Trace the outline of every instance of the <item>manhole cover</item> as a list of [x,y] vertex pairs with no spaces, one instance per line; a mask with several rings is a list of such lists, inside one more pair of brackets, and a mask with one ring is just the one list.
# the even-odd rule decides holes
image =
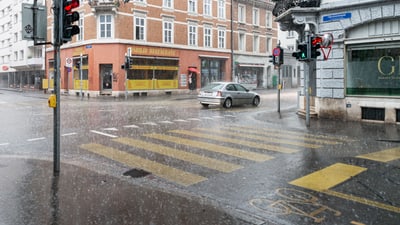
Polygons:
[[134,169],[127,171],[122,174],[125,176],[129,176],[133,178],[137,178],[144,177],[150,174],[151,173],[140,169]]

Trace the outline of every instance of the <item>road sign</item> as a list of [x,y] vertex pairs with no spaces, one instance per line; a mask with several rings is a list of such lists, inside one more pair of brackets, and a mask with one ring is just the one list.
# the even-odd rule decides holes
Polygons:
[[348,19],[352,17],[352,13],[348,12],[345,13],[335,14],[323,16],[323,22],[335,21],[336,20]]
[[[37,23],[36,25],[33,23],[34,19],[33,21],[34,12],[33,14],[34,6],[31,4],[22,3],[22,39],[25,40],[34,40],[34,38],[37,40],[41,41],[45,41],[47,38],[47,14],[46,7],[41,5],[36,8],[36,19]],[[36,29],[36,37],[34,37],[34,29]]]
[[273,56],[279,56],[281,52],[281,49],[277,47],[273,49]]
[[72,66],[73,60],[72,58],[66,58],[66,62],[65,66],[69,68],[73,67]]

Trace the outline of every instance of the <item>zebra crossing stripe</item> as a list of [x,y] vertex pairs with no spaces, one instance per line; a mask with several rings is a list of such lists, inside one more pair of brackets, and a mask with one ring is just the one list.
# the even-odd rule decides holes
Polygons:
[[254,128],[246,127],[238,127],[234,126],[236,127],[229,127],[225,129],[239,130],[238,129],[242,130],[246,130],[246,132],[260,134],[266,135],[270,137],[284,138],[291,139],[300,140],[315,143],[322,144],[335,145],[343,143],[342,141],[337,141],[338,138],[333,139],[326,137],[328,136],[317,135],[313,135],[299,132],[291,131],[286,131],[278,130],[267,128],[263,128],[260,130],[254,130]]
[[113,139],[113,141],[134,147],[164,155],[185,161],[195,164],[222,172],[226,172],[226,173],[235,171],[235,170],[243,168],[242,166],[222,161],[211,158],[204,156],[188,152],[183,151],[160,145],[139,140],[130,138],[120,138],[116,139]]
[[362,155],[357,156],[357,158],[362,158],[376,161],[383,162],[387,162],[395,160],[400,159],[400,147],[396,148],[393,148],[380,151]]
[[157,176],[176,183],[184,186],[188,186],[207,180],[207,178],[194,174],[180,170],[176,168],[170,167],[166,165],[142,158],[117,149],[94,143],[84,144],[80,146],[81,148],[105,157],[119,162],[131,167],[135,168],[139,168],[147,171]]
[[[246,134],[242,132],[232,132],[225,130],[227,129],[221,128],[224,130],[211,130],[211,132],[223,134],[227,134],[231,136],[240,137],[256,140],[262,141],[266,141],[272,143],[286,144],[289,145],[304,147],[309,148],[318,148],[322,147],[321,145],[311,144],[288,140],[262,136],[260,135],[254,135]],[[195,130],[209,131],[209,129],[207,128],[195,128]]]
[[261,154],[253,152],[245,151],[238,149],[223,146],[200,141],[196,141],[184,138],[177,137],[168,135],[160,134],[152,133],[154,134],[145,134],[144,136],[164,141],[172,142],[178,144],[186,145],[187,146],[205,150],[213,152],[221,153],[227,155],[235,157],[249,160],[253,161],[260,162],[266,161],[272,159],[273,157],[265,154]]
[[223,142],[232,143],[249,147],[256,148],[273,151],[284,153],[291,153],[298,152],[298,150],[290,148],[280,146],[265,144],[252,142],[252,141],[241,140],[233,138],[226,138],[226,137],[213,134],[208,134],[190,131],[188,130],[171,130],[170,132],[186,135],[192,136],[194,137],[205,138],[219,141]]

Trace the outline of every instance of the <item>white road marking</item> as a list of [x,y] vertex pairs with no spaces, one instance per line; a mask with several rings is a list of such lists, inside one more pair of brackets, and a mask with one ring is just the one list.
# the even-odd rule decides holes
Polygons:
[[77,135],[77,133],[74,132],[70,133],[63,134],[60,136],[70,136]]
[[0,143],[0,146],[6,146],[10,144],[11,143]]
[[27,139],[28,142],[38,141],[47,139],[44,137],[39,137],[41,138],[37,138]]
[[173,122],[169,121],[160,121],[159,123],[169,124],[173,124]]
[[139,128],[139,126],[135,125],[126,125],[122,127],[126,128]]
[[177,122],[188,122],[188,121],[181,119],[178,119],[173,121]]
[[157,126],[157,124],[153,122],[144,122],[146,123],[142,123],[140,124],[146,125]]
[[195,121],[201,121],[201,119],[197,118],[190,118],[186,120]]
[[108,131],[118,131],[118,129],[113,127],[111,128],[104,128],[101,130]]
[[101,135],[102,135],[113,138],[117,138],[119,136],[109,134],[102,132],[94,130],[90,130],[90,132],[95,133]]

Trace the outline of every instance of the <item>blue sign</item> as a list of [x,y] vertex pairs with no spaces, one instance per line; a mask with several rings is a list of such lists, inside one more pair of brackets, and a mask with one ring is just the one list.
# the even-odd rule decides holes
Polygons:
[[352,14],[350,12],[346,12],[346,13],[335,14],[324,16],[323,17],[323,22],[335,21],[336,20],[348,19],[352,17]]
[[86,49],[91,49],[92,47],[92,45],[86,45]]

